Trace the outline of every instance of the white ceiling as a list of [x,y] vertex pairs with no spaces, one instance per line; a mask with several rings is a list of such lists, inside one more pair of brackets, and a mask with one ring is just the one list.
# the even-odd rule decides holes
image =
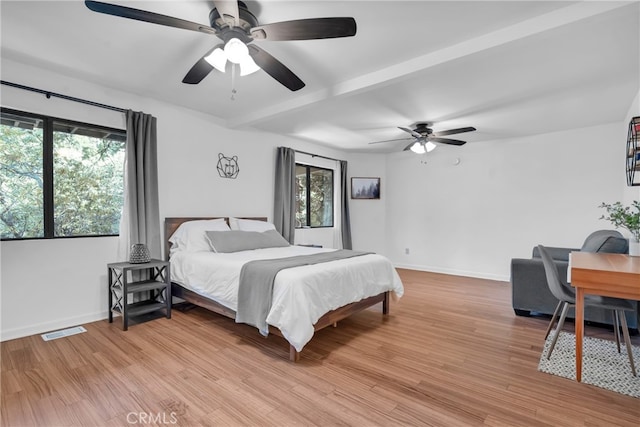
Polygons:
[[[472,142],[537,134],[623,120],[640,87],[640,3],[607,1],[566,2],[554,1],[246,1],[261,23],[327,16],[354,16],[358,28],[356,37],[313,41],[254,42],[284,63],[307,84],[301,91],[291,92],[262,71],[236,79],[236,100],[231,100],[231,75],[213,72],[198,85],[185,85],[180,81],[195,62],[221,40],[214,36],[95,13],[86,8],[82,1],[0,1],[2,57],[50,69],[77,78],[212,114],[232,128],[254,128],[354,151],[393,151],[405,146],[405,142],[368,145],[373,141],[406,137],[396,126],[410,127],[420,121],[433,122],[435,131],[473,125],[478,131],[454,137]],[[208,25],[208,14],[214,3],[210,1],[111,1],[118,4],[172,16]]]

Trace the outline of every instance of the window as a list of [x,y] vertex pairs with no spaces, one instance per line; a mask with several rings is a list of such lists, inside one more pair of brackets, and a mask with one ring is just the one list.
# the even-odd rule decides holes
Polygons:
[[0,135],[0,236],[3,240],[18,239],[85,236],[117,235],[123,202],[124,149],[126,140],[125,131],[12,110],[2,108],[1,112]]
[[333,217],[333,182],[333,170],[308,165],[296,164],[296,228],[309,227],[332,227],[334,222]]

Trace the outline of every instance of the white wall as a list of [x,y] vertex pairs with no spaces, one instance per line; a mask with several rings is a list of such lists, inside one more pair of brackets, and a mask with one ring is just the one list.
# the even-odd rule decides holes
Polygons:
[[349,158],[348,175],[352,177],[380,177],[380,200],[362,199],[349,199],[351,219],[353,249],[372,251],[387,255],[388,249],[387,244],[386,213],[388,209],[390,185],[387,180],[385,156],[370,154],[362,154]]
[[99,238],[81,238],[29,241],[2,242],[0,251],[1,261],[0,273],[1,339],[5,340],[80,324],[106,318],[107,314],[107,263],[115,261],[114,256],[117,250],[117,237],[101,237]]
[[[622,141],[617,137],[620,133],[620,123],[522,138],[470,143],[461,148],[441,146],[430,155],[420,157],[405,153],[390,155],[387,161],[388,190],[387,209],[388,256],[399,266],[424,270],[505,280],[509,280],[510,258],[529,257],[533,246],[541,243],[551,246],[580,247],[585,237],[596,229],[611,228],[610,224],[599,220],[602,210],[597,207],[601,202],[620,200],[623,194],[624,167]],[[456,158],[460,159],[459,165],[453,164]]]

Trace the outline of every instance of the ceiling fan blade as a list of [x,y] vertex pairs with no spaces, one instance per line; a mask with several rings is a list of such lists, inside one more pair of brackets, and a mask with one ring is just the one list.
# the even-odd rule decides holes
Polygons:
[[226,19],[233,18],[235,26],[239,26],[239,13],[238,2],[235,0],[212,0],[220,16]]
[[463,127],[465,128],[460,128],[443,131],[438,132],[434,132],[432,135],[437,137],[442,136],[450,135],[467,132],[474,131],[477,129],[473,127]]
[[453,145],[460,146],[465,144],[468,142],[464,141],[455,139],[442,138],[436,137],[431,137],[427,139],[430,141]]
[[271,55],[265,51],[252,44],[248,45],[249,53],[256,64],[268,74],[283,85],[292,91],[296,91],[303,88],[306,85],[292,71]]
[[354,18],[346,17],[336,17],[334,18],[315,18],[287,21],[268,24],[257,26],[251,29],[251,36],[255,39],[274,41],[295,40],[304,40],[348,37],[356,35],[356,23]]
[[216,48],[222,48],[225,44],[221,44],[216,46],[207,52],[203,57],[198,60],[188,72],[183,79],[182,82],[188,84],[197,84],[201,82],[214,68],[205,58],[211,54]]
[[368,143],[371,145],[372,144],[386,143],[389,142],[400,141],[413,140],[413,138],[401,138],[397,139],[393,139],[380,141],[372,142]]
[[162,25],[177,28],[200,32],[210,34],[217,34],[216,30],[209,26],[173,17],[123,6],[95,1],[86,0],[85,5],[92,11],[109,15]]
[[405,127],[397,127],[400,129],[404,131],[409,133],[416,138],[421,138],[424,136],[417,132],[415,132],[415,131]]

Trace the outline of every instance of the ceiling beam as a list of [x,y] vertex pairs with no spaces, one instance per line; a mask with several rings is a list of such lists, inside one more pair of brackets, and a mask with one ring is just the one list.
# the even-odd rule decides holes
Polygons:
[[635,3],[631,1],[618,2],[600,1],[582,1],[486,34],[412,59],[404,62],[339,83],[328,89],[317,91],[283,103],[272,105],[267,108],[237,117],[228,121],[227,126],[233,128],[244,127],[266,121],[274,117],[333,98],[361,93],[398,81],[433,67],[502,45],[510,43],[617,9]]

